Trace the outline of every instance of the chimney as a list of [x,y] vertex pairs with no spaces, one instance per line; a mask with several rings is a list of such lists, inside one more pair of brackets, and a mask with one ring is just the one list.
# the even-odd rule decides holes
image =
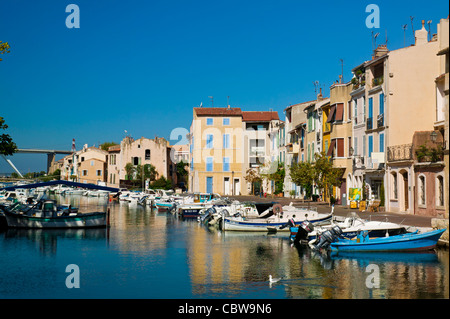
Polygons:
[[317,96],[317,100],[319,101],[323,99],[322,92],[322,88],[319,88],[319,94]]
[[374,59],[379,57],[388,53],[390,51],[387,49],[387,45],[380,45],[374,50],[373,59]]
[[415,31],[415,46],[425,44],[428,42],[427,39],[428,33],[425,27],[425,20],[422,20],[422,29]]

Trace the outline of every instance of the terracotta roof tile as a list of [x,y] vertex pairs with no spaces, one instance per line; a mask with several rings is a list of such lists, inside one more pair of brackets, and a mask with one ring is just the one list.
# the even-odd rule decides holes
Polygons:
[[279,120],[278,112],[274,111],[246,111],[242,112],[243,117],[243,121],[248,122],[259,122],[263,121],[264,122],[274,120]]
[[232,108],[206,107],[202,108],[196,107],[195,109],[194,107],[194,112],[199,116],[242,116],[242,112],[240,108]]

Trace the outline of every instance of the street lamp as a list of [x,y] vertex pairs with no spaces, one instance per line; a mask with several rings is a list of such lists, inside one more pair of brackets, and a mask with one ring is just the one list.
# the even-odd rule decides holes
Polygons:
[[432,142],[436,142],[437,136],[438,135],[436,131],[432,131],[430,135],[431,140]]

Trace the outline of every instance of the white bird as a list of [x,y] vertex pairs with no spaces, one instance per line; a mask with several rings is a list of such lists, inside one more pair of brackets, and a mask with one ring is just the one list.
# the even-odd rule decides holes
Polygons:
[[272,283],[278,282],[281,278],[273,278],[272,275],[269,275],[269,282]]

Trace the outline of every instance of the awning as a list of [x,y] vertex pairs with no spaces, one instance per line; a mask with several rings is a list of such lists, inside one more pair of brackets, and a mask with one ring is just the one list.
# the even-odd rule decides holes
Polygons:
[[328,156],[332,156],[334,147],[335,147],[336,141],[337,140],[333,140],[332,139],[331,144],[328,150],[327,155]]
[[336,108],[337,107],[333,105],[330,110],[330,112],[327,118],[327,121],[325,122],[329,123],[333,122],[333,119]]

